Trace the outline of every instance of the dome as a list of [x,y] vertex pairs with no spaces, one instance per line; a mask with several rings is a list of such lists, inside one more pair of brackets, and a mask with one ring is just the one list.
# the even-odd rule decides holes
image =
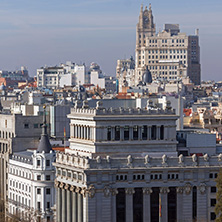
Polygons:
[[146,83],[152,83],[152,77],[151,73],[148,69],[148,66],[146,66],[146,69],[144,73],[143,74],[143,82]]

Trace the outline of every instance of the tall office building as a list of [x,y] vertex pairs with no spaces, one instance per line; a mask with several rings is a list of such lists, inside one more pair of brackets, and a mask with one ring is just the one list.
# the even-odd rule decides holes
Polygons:
[[151,72],[153,79],[170,80],[175,80],[179,79],[183,77],[189,76],[193,83],[200,84],[201,79],[200,60],[200,52],[198,31],[197,29],[195,35],[186,35],[186,33],[181,33],[180,29],[178,24],[165,24],[163,31],[156,33],[156,25],[155,27],[151,6],[150,4],[149,9],[146,6],[144,10],[142,5],[141,7],[138,24],[136,30],[136,42],[135,63],[136,67],[135,72],[135,86],[142,80],[142,76],[147,66]]

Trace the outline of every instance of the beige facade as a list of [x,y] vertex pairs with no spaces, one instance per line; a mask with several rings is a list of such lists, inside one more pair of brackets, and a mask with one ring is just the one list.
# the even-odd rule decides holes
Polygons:
[[146,6],[144,11],[142,5],[139,17],[139,21],[137,25],[136,38],[136,42],[135,63],[136,67],[135,72],[135,82],[136,86],[142,79],[142,76],[145,70],[145,66],[149,66],[148,67],[152,74],[153,79],[168,80],[175,80],[179,79],[183,77],[189,76],[192,81],[196,84],[200,84],[200,52],[198,30],[197,30],[195,35],[189,36],[184,33],[180,33],[179,25],[175,24],[165,24],[165,27],[163,31],[156,33],[155,25],[153,19],[152,10],[150,5],[148,10]]

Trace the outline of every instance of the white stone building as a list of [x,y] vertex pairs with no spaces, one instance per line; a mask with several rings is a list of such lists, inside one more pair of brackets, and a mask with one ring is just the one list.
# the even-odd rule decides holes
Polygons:
[[14,217],[21,221],[25,220],[30,221],[45,221],[49,222],[53,221],[53,212],[50,208],[54,206],[55,200],[55,191],[54,186],[55,172],[54,167],[52,164],[55,159],[55,154],[50,145],[46,129],[46,119],[44,113],[44,119],[43,130],[39,144],[37,150],[29,150],[20,152],[16,152],[11,155],[8,164],[8,203],[6,212],[8,217],[13,218]]
[[219,169],[222,165],[222,155],[215,156],[206,154],[200,158],[195,154],[189,156],[177,155],[176,126],[177,115],[170,109],[169,102],[165,110],[161,109],[154,109],[149,105],[144,109],[104,109],[98,101],[97,109],[74,108],[69,116],[71,120],[70,129],[70,148],[65,150],[65,153],[57,153],[55,166],[57,177],[55,183],[57,191],[57,221],[67,222],[72,221],[96,222],[105,221],[120,222],[124,221],[129,222],[137,221],[142,222],[156,222],[160,220],[166,222],[188,222],[193,221],[206,222],[215,220],[214,207],[216,202],[215,195],[216,191],[215,182]]
[[200,52],[198,31],[197,29],[195,35],[186,35],[185,33],[181,33],[178,24],[165,24],[164,31],[156,33],[156,28],[153,17],[152,13],[151,4],[148,10],[146,6],[144,10],[142,5],[139,17],[139,21],[137,25],[136,38],[136,48],[135,63],[136,67],[135,72],[135,82],[136,86],[142,79],[142,77],[146,64],[153,75],[153,79],[174,80],[189,76],[193,83],[200,84],[201,77],[200,70]]

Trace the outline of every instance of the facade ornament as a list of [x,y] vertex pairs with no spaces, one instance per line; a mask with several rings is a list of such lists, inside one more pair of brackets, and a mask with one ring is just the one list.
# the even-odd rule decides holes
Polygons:
[[62,181],[59,186],[59,188],[63,189],[64,185],[64,183]]
[[176,190],[177,193],[182,194],[183,192],[183,187],[177,187]]
[[108,156],[106,157],[107,163],[110,163],[110,159],[111,161],[110,156]]
[[68,190],[69,188],[69,184],[66,184],[64,187],[65,190]]
[[197,158],[196,154],[193,154],[192,156],[193,166],[197,166]]
[[71,185],[70,187],[70,191],[73,192],[75,191],[75,186]]
[[55,187],[59,187],[59,183],[58,180],[55,180]]
[[143,194],[147,195],[151,195],[149,194],[153,193],[152,188],[148,187],[142,188],[143,190]]
[[184,190],[187,195],[189,195],[191,193],[192,187],[190,183],[186,183],[184,187]]
[[109,197],[111,193],[111,188],[109,186],[105,186],[103,190],[104,195],[105,197]]
[[150,165],[150,157],[151,156],[147,155],[145,157],[145,165]]
[[221,162],[222,160],[222,154],[221,152],[218,156],[218,161]]
[[205,183],[200,183],[199,187],[198,187],[200,191],[201,194],[204,194],[206,190],[206,186],[207,187]]
[[207,153],[202,157],[204,157],[204,161],[208,162],[209,160],[209,155]]
[[81,188],[80,187],[76,187],[75,191],[76,193],[80,193],[81,192]]
[[92,198],[95,196],[96,191],[95,186],[91,184],[88,189],[89,197]]
[[134,188],[126,188],[125,191],[126,194],[129,195],[133,195],[135,192]]
[[97,163],[100,164],[101,162],[101,158],[102,157],[98,156],[96,158]]
[[131,155],[130,154],[127,158],[127,165],[130,166],[132,165],[133,160]]
[[161,187],[160,190],[161,195],[162,194],[166,194],[170,192],[169,188],[167,187]]
[[162,157],[162,165],[167,166],[167,155],[165,153]]
[[112,196],[114,196],[118,194],[118,189],[116,188],[112,188],[111,191]]
[[185,161],[184,160],[183,154],[180,154],[179,157],[179,161],[178,159],[179,164],[181,164]]
[[87,191],[88,190],[84,187],[83,187],[80,192],[80,194],[81,194],[85,197],[86,197]]

